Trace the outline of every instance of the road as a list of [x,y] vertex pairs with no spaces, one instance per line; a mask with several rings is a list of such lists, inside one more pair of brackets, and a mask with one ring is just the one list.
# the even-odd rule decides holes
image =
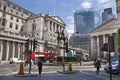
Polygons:
[[[104,72],[103,67],[101,68],[100,73],[98,76],[95,72],[95,70],[96,70],[93,65],[85,65],[81,66],[77,65],[78,66],[74,65],[73,66],[73,72],[74,70],[77,72],[69,74],[65,74],[57,72],[58,70],[62,70],[62,66],[43,66],[43,71],[41,77],[36,76],[38,75],[37,67],[35,68],[36,67],[32,67],[31,73],[32,74],[26,77],[18,77],[12,74],[17,74],[17,73],[19,69],[19,64],[7,64],[5,65],[0,65],[0,80],[104,80],[108,78],[109,78],[109,74]],[[118,75],[112,75],[113,78],[118,78],[120,76]],[[25,72],[27,75],[28,71],[28,67],[25,67]],[[66,65],[66,69],[67,71],[67,67]],[[116,80],[118,79],[114,79]],[[119,78],[118,80],[120,80]]]

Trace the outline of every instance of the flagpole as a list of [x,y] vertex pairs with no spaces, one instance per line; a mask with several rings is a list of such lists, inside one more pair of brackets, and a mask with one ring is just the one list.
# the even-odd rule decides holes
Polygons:
[[54,17],[55,15],[55,2],[56,4],[55,0],[54,1]]

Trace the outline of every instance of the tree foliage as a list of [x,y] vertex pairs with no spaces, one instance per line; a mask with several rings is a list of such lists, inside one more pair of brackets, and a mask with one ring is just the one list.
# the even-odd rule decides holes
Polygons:
[[119,44],[120,46],[120,28],[118,28],[116,36],[116,40],[117,44]]

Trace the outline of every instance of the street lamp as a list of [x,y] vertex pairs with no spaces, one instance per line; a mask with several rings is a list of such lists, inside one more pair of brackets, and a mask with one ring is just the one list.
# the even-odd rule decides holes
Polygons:
[[[68,38],[65,36],[64,31],[64,29],[62,32],[58,32],[57,30],[58,38],[57,36],[58,43],[59,45],[59,41],[63,40],[64,42],[64,51],[62,59],[63,72],[65,72],[65,52],[67,52],[68,46]],[[67,45],[67,46],[66,47],[66,45]],[[65,49],[66,49],[66,50],[65,51]]]

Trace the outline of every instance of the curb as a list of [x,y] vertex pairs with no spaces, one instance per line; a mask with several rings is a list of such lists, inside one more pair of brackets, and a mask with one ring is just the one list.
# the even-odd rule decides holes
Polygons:
[[79,70],[76,70],[72,71],[57,71],[57,72],[65,74],[71,74],[77,72],[79,72]]
[[30,77],[37,76],[37,74],[32,74],[26,73],[22,75],[17,74],[13,74],[14,76],[19,77]]

